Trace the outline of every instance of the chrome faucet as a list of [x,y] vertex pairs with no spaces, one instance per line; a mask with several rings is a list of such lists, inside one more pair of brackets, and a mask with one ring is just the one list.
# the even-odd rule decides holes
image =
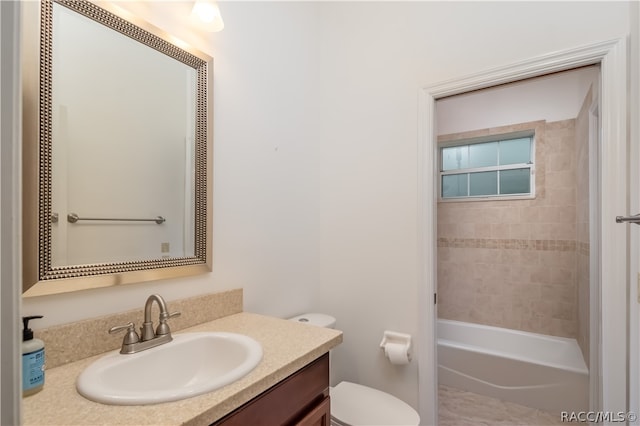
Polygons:
[[[168,318],[179,316],[181,312],[176,312],[169,314],[165,300],[159,295],[155,294],[149,296],[145,304],[144,313],[144,321],[140,331],[140,336],[136,333],[134,323],[130,322],[125,325],[112,327],[109,331],[110,334],[126,329],[126,332],[120,352],[122,354],[132,354],[138,352],[172,341],[170,329],[167,323]],[[151,315],[152,306],[155,301],[157,303],[160,311],[159,316],[159,324],[156,330],[154,331]]]

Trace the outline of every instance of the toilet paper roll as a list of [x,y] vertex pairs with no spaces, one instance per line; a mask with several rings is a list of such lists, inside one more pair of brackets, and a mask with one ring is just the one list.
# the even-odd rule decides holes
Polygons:
[[392,364],[397,365],[404,365],[410,363],[410,357],[408,349],[408,345],[404,344],[396,343],[387,343],[385,346],[385,354]]

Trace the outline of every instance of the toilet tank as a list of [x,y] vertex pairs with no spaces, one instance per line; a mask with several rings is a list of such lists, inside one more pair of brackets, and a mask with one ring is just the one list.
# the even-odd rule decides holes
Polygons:
[[290,318],[290,320],[308,324],[321,327],[330,328],[335,328],[336,319],[330,315],[319,313],[307,313],[300,315]]

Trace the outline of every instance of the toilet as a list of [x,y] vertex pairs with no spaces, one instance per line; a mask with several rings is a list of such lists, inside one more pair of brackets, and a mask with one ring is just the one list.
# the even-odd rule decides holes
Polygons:
[[[401,400],[387,393],[369,387],[346,381],[342,381],[334,387],[330,387],[331,407],[331,425],[338,426],[383,425],[390,426],[394,425],[413,426],[419,425],[420,418],[417,412],[410,406]],[[329,315],[318,313],[308,313],[291,318],[290,320],[321,327],[334,328],[337,319]]]

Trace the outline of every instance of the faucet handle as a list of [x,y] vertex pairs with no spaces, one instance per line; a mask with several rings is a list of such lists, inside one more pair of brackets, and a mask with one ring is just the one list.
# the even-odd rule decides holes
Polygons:
[[170,329],[166,321],[171,318],[176,317],[181,315],[181,313],[179,312],[174,312],[170,314],[166,312],[164,312],[160,314],[160,322],[156,330],[156,335],[163,335],[170,334]]
[[111,327],[108,332],[111,334],[124,330],[128,330],[127,331],[123,340],[123,345],[136,343],[140,340],[138,335],[135,330],[135,326],[133,322],[130,322],[125,325]]
[[162,312],[160,315],[160,322],[163,322],[171,318],[176,317],[181,315],[181,312],[177,311],[170,314],[166,312]]

